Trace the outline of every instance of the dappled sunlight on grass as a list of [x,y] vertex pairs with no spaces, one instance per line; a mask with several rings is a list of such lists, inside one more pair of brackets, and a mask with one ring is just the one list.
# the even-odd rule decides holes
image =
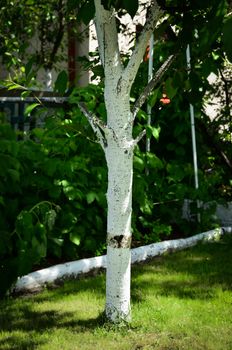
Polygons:
[[132,304],[133,320],[130,327],[111,327],[105,323],[102,316],[105,300],[105,274],[92,278],[87,278],[66,282],[58,288],[45,291],[39,294],[12,298],[0,302],[0,350],[24,350],[28,349],[49,350],[90,350],[94,349],[145,350],[153,349],[164,350],[191,349],[198,350],[226,350],[232,348],[232,323],[231,319],[232,307],[232,237],[226,237],[222,241],[207,245],[200,245],[191,249],[154,259],[148,263],[139,265],[132,268]]
[[232,290],[232,254],[231,239],[224,239],[227,241],[226,250],[224,254],[225,240],[216,244],[200,245],[191,249],[169,255],[164,258],[156,258],[151,262],[145,265],[138,266],[134,273],[134,282],[136,290],[140,290],[145,287],[146,291],[146,295],[150,292],[160,295],[164,295],[169,296],[173,295],[182,298],[194,298],[204,299],[211,298],[218,292],[218,288],[225,290]]

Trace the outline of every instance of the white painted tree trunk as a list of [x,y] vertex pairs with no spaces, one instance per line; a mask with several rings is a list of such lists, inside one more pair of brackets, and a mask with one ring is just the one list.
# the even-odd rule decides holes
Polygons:
[[108,182],[107,201],[108,205],[107,226],[107,262],[106,285],[106,317],[114,322],[122,320],[130,320],[130,279],[131,254],[130,250],[131,240],[131,224],[132,202],[133,157],[133,152],[128,142],[122,136],[121,140],[119,137],[111,140],[106,148],[106,157],[108,169]]
[[103,146],[106,158],[108,170],[108,180],[107,201],[108,205],[107,226],[107,262],[106,285],[106,317],[113,322],[117,322],[130,319],[130,284],[131,254],[130,250],[131,240],[132,187],[133,171],[133,150],[132,125],[131,121],[132,115],[130,110],[129,95],[129,86],[122,83],[122,75],[123,69],[120,58],[115,20],[112,12],[103,10],[99,0],[95,0],[96,12],[96,28],[98,37],[100,57],[105,71],[105,89],[104,91],[107,114],[107,125],[105,129],[105,138],[103,141]]
[[108,205],[107,228],[107,264],[106,287],[106,315],[109,320],[113,322],[117,322],[130,319],[130,276],[131,254],[130,250],[131,242],[132,185],[133,173],[133,154],[134,146],[137,144],[144,132],[134,140],[132,136],[133,118],[130,108],[130,91],[142,59],[148,41],[155,25],[161,13],[159,8],[155,0],[151,0],[151,5],[144,28],[126,67],[123,66],[120,55],[118,41],[118,36],[114,10],[105,10],[101,4],[101,0],[94,0],[96,12],[95,19],[95,23],[97,34],[100,58],[104,69],[105,81],[105,85],[104,94],[107,113],[107,124],[105,125],[96,117],[88,113],[82,103],[81,109],[87,117],[97,135],[104,150],[106,158],[108,170],[108,182],[107,201]]

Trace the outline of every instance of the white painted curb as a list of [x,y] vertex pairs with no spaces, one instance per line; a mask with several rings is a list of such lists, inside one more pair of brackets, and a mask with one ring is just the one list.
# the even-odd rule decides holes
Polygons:
[[[103,256],[95,257],[57,265],[30,273],[18,279],[13,289],[13,293],[18,293],[29,292],[41,289],[42,287],[54,282],[64,279],[76,278],[77,276],[89,273],[93,270],[101,268],[106,268],[106,255]],[[196,245],[200,241],[205,241],[207,242],[214,241],[221,236],[225,234],[232,234],[232,226],[219,228],[202,233],[183,239],[169,240],[140,247],[131,250],[132,259],[132,263],[145,261],[153,257],[161,255],[167,252],[173,251],[172,252]]]

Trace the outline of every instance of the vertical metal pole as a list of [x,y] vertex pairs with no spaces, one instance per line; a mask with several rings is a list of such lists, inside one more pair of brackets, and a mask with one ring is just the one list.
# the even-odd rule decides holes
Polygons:
[[[195,122],[194,108],[192,104],[190,102],[190,115],[191,129],[192,143],[193,161],[194,171],[195,189],[199,189],[198,170],[197,154],[196,141]],[[191,61],[190,48],[189,43],[186,50],[186,57],[188,73],[189,75],[191,68]],[[198,210],[200,208],[200,204],[198,200],[197,202],[197,206]],[[200,222],[200,215],[198,212],[197,219],[198,217],[198,222]]]
[[[148,71],[148,84],[150,81],[153,77],[153,58],[154,52],[153,54],[154,46],[154,35],[152,34],[150,38],[149,45],[150,50],[149,53]],[[148,117],[147,124],[149,127],[151,124],[151,107],[148,102],[147,107],[147,113]],[[147,136],[146,139],[146,152],[150,152],[150,137]]]

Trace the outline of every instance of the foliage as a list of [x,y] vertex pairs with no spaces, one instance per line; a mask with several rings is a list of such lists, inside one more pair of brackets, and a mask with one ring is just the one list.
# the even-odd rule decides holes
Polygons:
[[1,0],[0,21],[0,54],[2,63],[6,68],[11,77],[27,87],[41,84],[36,80],[39,69],[43,68],[46,70],[56,69],[60,70],[62,66],[60,63],[67,59],[67,52],[66,48],[67,42],[67,27],[70,35],[75,35],[76,38],[82,39],[82,34],[78,30],[78,25],[82,21],[87,25],[94,15],[94,6],[93,1],[53,0],[46,1],[42,0],[7,0],[5,1]]
[[[139,112],[133,133],[136,137],[145,126],[151,141],[151,153],[146,153],[144,140],[135,150],[134,165],[134,182],[133,227],[134,239],[143,243],[155,242],[170,234],[171,230],[192,233],[193,229],[203,229],[211,223],[211,212],[202,217],[202,227],[184,222],[181,217],[183,199],[209,201],[224,197],[231,200],[231,184],[230,171],[222,161],[222,152],[231,155],[231,142],[228,138],[228,128],[223,135],[220,131],[221,123],[232,128],[227,107],[220,120],[212,121],[203,114],[204,100],[211,88],[207,80],[208,75],[223,68],[226,59],[231,60],[231,48],[229,44],[229,30],[232,19],[227,15],[227,2],[215,0],[192,9],[190,0],[187,11],[177,4],[173,7],[167,5],[168,17],[154,33],[156,39],[154,65],[154,72],[170,53],[178,51],[179,55],[171,71],[150,95],[149,102],[152,107],[152,127],[146,127],[147,117],[145,106]],[[0,192],[1,268],[2,294],[18,276],[30,271],[33,265],[40,262],[45,256],[50,258],[69,259],[103,253],[105,248],[106,204],[106,194],[107,173],[103,155],[87,122],[81,114],[77,106],[77,101],[84,101],[89,109],[106,121],[106,114],[103,98],[103,85],[71,90],[68,104],[62,109],[49,111],[43,128],[35,128],[25,139],[17,140],[17,134],[5,123],[1,122],[0,159],[1,172]],[[1,18],[8,17],[8,25],[1,30],[0,54],[9,68],[19,69],[18,80],[27,86],[31,84],[35,73],[41,65],[50,68],[59,61],[58,49],[63,33],[63,25],[76,23],[80,18],[87,24],[94,14],[93,1],[68,1],[65,7],[62,1],[36,2],[29,0],[20,2],[8,0],[0,12]],[[194,191],[190,137],[189,114],[189,103],[195,104],[197,137],[199,148],[200,190]],[[126,10],[133,18],[139,2],[103,0],[104,7],[112,5],[119,11],[119,18]],[[138,97],[147,82],[147,63],[143,62],[132,90],[132,102]],[[28,44],[38,29],[42,49],[25,62]],[[55,84],[55,90],[63,95],[68,85],[66,71],[61,71]],[[191,43],[192,57],[192,72],[188,75],[185,58],[186,43]],[[45,113],[36,102],[27,108],[26,114]],[[165,91],[172,103],[163,107],[159,101]],[[205,129],[212,128],[214,136],[210,145],[205,141],[210,139]],[[102,76],[102,69],[98,64],[94,74]],[[170,35],[170,28],[175,28],[178,39]],[[59,14],[63,18],[59,24],[56,19]]]
[[[30,271],[33,265],[40,262],[46,256],[69,259],[96,254],[101,254],[105,246],[104,234],[105,230],[105,212],[106,202],[105,197],[106,171],[103,157],[100,150],[95,144],[94,140],[89,141],[93,136],[86,121],[81,115],[79,110],[75,109],[71,114],[62,110],[56,112],[47,117],[43,129],[35,128],[32,133],[23,140],[17,140],[17,134],[12,130],[10,125],[3,121],[0,125],[1,139],[0,143],[1,147],[0,159],[2,172],[1,173],[0,202],[1,208],[0,217],[1,239],[1,295],[17,277]],[[91,99],[95,96],[90,94]]]
[[[0,216],[1,238],[2,294],[18,276],[27,273],[44,258],[75,259],[80,257],[103,253],[105,248],[106,202],[105,198],[107,177],[105,162],[100,147],[96,145],[95,137],[86,120],[81,114],[77,104],[79,100],[84,101],[88,108],[104,120],[106,115],[101,86],[90,85],[87,89],[74,89],[69,98],[69,104],[64,108],[49,111],[42,128],[35,128],[25,139],[17,140],[17,135],[7,123],[2,122],[0,126],[1,134],[1,155],[0,159],[2,164],[0,202],[2,208]],[[172,228],[176,225],[187,234],[187,226],[181,218],[181,209],[184,198],[209,200],[215,198],[209,194],[221,180],[220,176],[215,181],[206,179],[202,186],[204,190],[196,194],[193,188],[189,185],[193,176],[191,165],[191,148],[187,152],[186,143],[189,138],[188,108],[180,116],[178,104],[180,100],[169,107],[177,111],[166,121],[167,113],[160,111],[160,119],[151,127],[152,145],[157,155],[145,152],[143,144],[136,149],[134,160],[134,182],[133,227],[134,239],[144,243],[154,242],[171,233]],[[139,131],[146,118],[145,112],[141,112],[135,130]],[[168,129],[163,127],[172,121],[172,133],[167,135]],[[38,115],[46,112],[39,107],[35,106]],[[167,137],[170,143],[165,145]],[[176,139],[171,142],[172,136]]]
[[0,272],[1,280],[0,295],[4,294],[16,277],[30,271],[33,265],[39,262],[41,258],[46,256],[47,244],[47,232],[52,230],[58,207],[47,201],[40,201],[39,197],[33,191],[35,188],[29,179],[36,175],[36,166],[32,163],[39,154],[37,144],[27,143],[22,144],[16,139],[16,135],[9,124],[2,122],[0,126],[1,141],[0,142],[1,147],[0,156],[1,165],[0,184],[0,204],[1,208],[0,215],[0,231],[1,235],[0,246]]
[[[224,72],[226,63],[224,49],[221,44],[221,33],[223,29],[226,4],[219,3],[214,5],[217,9],[217,19],[213,18],[217,23],[217,30],[214,36],[210,35],[213,22],[211,15],[212,8],[203,15],[204,6],[199,15],[199,8],[195,8],[195,13],[191,13],[192,18],[179,17],[178,8],[171,8],[168,20],[161,25],[154,34],[156,40],[154,48],[154,72],[156,72],[160,65],[170,53],[178,51],[179,55],[170,70],[161,83],[152,92],[149,98],[149,103],[152,108],[151,126],[147,127],[147,136],[151,142],[151,153],[145,154],[145,142],[140,142],[140,148],[136,150],[134,204],[134,221],[143,223],[148,241],[147,236],[157,240],[157,233],[162,227],[162,232],[167,234],[170,230],[169,225],[173,227],[175,232],[192,233],[196,230],[201,230],[216,224],[212,219],[212,214],[215,209],[215,201],[219,202],[223,198],[231,201],[231,163],[226,160],[231,159],[232,145],[229,139],[231,125],[230,110],[229,104],[223,101],[218,119],[211,120],[205,113],[205,105],[207,97],[216,89],[221,95],[225,92],[229,97],[229,80],[223,79],[220,90],[217,84],[213,89],[207,79],[210,73]],[[182,218],[182,205],[185,198],[192,199],[196,204],[196,199],[202,203],[211,202],[212,206],[205,210],[200,209],[201,219],[201,224],[185,222]],[[189,114],[189,103],[194,104],[200,185],[198,190],[194,190],[194,178],[192,162],[191,128]],[[132,100],[136,100],[147,80],[147,62],[143,62],[134,84],[132,92]],[[139,112],[134,131],[135,137],[146,127],[147,119],[146,106]],[[191,43],[192,71],[187,73],[185,50],[185,43]],[[175,38],[174,32],[170,30],[177,22],[180,28],[179,39]],[[164,92],[172,102],[166,106],[161,103],[161,99]],[[139,230],[135,232],[136,237],[142,238],[140,224],[138,224]],[[198,211],[196,207],[191,209],[195,217]],[[209,17],[207,23],[203,26],[202,19]],[[192,32],[198,33],[195,37],[190,35],[188,27]],[[210,41],[204,38],[210,36]],[[193,24],[189,27],[189,20]]]

